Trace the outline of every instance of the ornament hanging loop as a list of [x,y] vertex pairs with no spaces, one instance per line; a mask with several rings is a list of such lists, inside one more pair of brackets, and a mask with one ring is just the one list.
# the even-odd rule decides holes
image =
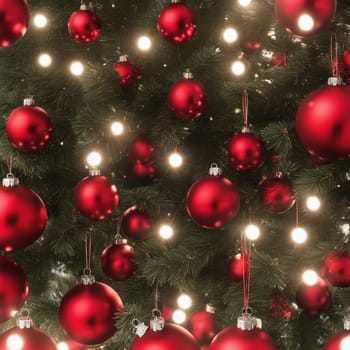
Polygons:
[[247,129],[248,129],[248,109],[249,105],[248,94],[247,90],[244,90],[242,96],[242,109],[244,121],[244,128]]
[[336,35],[335,33],[332,33],[331,37],[330,46],[330,53],[331,61],[332,75],[333,76],[328,79],[328,85],[333,86],[338,86],[342,85],[342,79],[340,76],[339,68],[338,53],[338,49],[339,47]]

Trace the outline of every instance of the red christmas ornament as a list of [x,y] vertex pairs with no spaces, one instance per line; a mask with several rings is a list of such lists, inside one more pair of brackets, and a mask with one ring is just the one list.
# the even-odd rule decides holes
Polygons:
[[274,66],[286,66],[287,64],[287,54],[286,52],[280,52],[282,53],[278,53],[274,55],[273,54],[272,60],[273,61],[271,61]]
[[234,282],[239,282],[243,280],[243,274],[245,270],[246,274],[249,270],[249,264],[247,259],[244,265],[243,255],[240,252],[232,257],[228,265],[227,272],[228,277],[231,282],[236,283]]
[[261,44],[259,41],[255,40],[246,40],[243,42],[242,49],[245,53],[254,53],[260,50],[261,48]]
[[165,324],[163,329],[159,331],[153,331],[151,327],[147,331],[142,337],[136,337],[131,345],[130,350],[155,350],[153,349],[162,350],[200,350],[200,347],[191,333],[182,327],[178,325],[172,324]]
[[68,339],[63,341],[62,341],[57,344],[57,350],[59,350],[62,348],[63,350],[67,349],[68,350],[88,350],[84,345],[77,342],[72,339]]
[[319,278],[315,285],[310,285],[302,283],[297,290],[296,295],[296,301],[299,307],[303,309],[306,313],[314,316],[319,314],[328,309],[331,303],[331,295],[328,287],[326,283],[323,279]]
[[33,151],[42,148],[47,142],[50,139],[53,128],[52,123],[46,111],[41,108],[34,105],[34,100],[30,98],[24,100],[24,106],[17,108],[11,112],[6,123],[6,131],[9,140],[14,147],[22,151]]
[[81,44],[93,42],[99,38],[101,30],[101,23],[99,18],[94,12],[90,11],[86,5],[82,4],[79,10],[73,13],[70,17],[68,23],[68,31],[70,35],[76,42]]
[[173,85],[170,89],[167,100],[168,106],[171,112],[172,112],[179,118],[185,120],[192,120],[200,117],[203,113],[206,106],[207,100],[206,94],[204,89],[202,85],[198,82],[193,80],[193,76],[188,70],[184,73],[184,77]]
[[290,305],[290,304],[283,294],[282,294],[278,292],[274,292],[271,297],[270,315],[275,319],[278,320],[289,320],[292,316],[292,311]]
[[201,226],[205,228],[218,228],[223,226],[231,220],[238,212],[240,204],[240,196],[236,189],[230,180],[222,176],[220,170],[215,163],[210,168],[209,176],[205,176],[197,180],[190,188],[187,193],[186,202],[186,206],[187,212],[192,219]]
[[141,79],[141,73],[137,65],[133,63],[129,62],[128,57],[127,55],[124,55],[120,57],[119,62],[114,65],[114,69],[119,75],[119,84],[122,89],[126,89],[130,87],[137,81]]
[[162,37],[171,42],[176,43],[182,43],[192,38],[196,31],[196,17],[192,10],[187,6],[183,4],[178,2],[174,2],[162,10],[159,16],[157,28]]
[[28,282],[25,274],[23,270],[18,263],[4,256],[0,256],[0,322],[7,320],[14,316],[19,309],[23,306],[28,296],[29,289],[28,288]]
[[154,147],[152,143],[146,136],[142,135],[141,135],[136,138],[135,138],[131,144],[128,149],[128,157],[131,162],[134,162],[139,161],[144,165],[148,165],[155,160],[156,156],[156,152]]
[[294,1],[286,0],[275,0],[275,14],[280,23],[287,31],[296,36],[301,37],[309,36],[314,34],[327,25],[332,19],[336,10],[336,0],[292,0]]
[[347,67],[349,70],[350,66],[350,51],[345,51],[343,54],[343,63],[346,69]]
[[243,171],[256,169],[260,167],[263,163],[265,159],[265,147],[261,139],[257,136],[249,131],[243,130],[243,131],[233,136],[229,142],[227,146],[226,154],[229,162],[235,170],[239,171]]
[[8,173],[7,178],[3,179],[3,184],[0,188],[0,249],[6,251],[10,251],[27,247],[39,238],[45,229],[47,218],[47,214],[45,206],[42,200],[36,193],[25,187],[19,185],[19,180]]
[[264,207],[268,212],[276,214],[280,214],[287,211],[294,205],[295,201],[295,194],[292,188],[291,182],[285,177],[279,175],[277,176],[269,177],[262,181],[259,186],[259,192],[261,201]]
[[121,225],[122,233],[127,236],[134,239],[142,239],[146,238],[150,235],[153,222],[152,223],[152,219],[147,212],[134,206],[125,211],[122,216]]
[[343,330],[335,334],[328,340],[323,349],[324,350],[346,350],[349,348],[350,342],[350,330]]
[[25,35],[28,27],[29,17],[29,10],[27,0],[0,0],[0,11],[1,15],[0,22],[0,46],[5,47],[10,45],[14,43],[18,40]]
[[325,279],[332,285],[338,287],[346,287],[350,286],[350,257],[348,252],[344,250],[335,250],[330,252],[324,257],[323,262],[321,269],[321,276]]
[[322,160],[332,161],[350,159],[350,140],[348,136],[350,132],[350,88],[342,86],[327,86],[317,90],[306,97],[300,105],[296,115],[295,126],[297,134],[302,144],[310,154]]
[[137,161],[129,164],[128,169],[128,173],[131,179],[143,185],[146,185],[150,184],[153,180],[155,176],[155,168],[151,165],[143,165],[141,161]]
[[79,182],[74,191],[74,204],[81,214],[90,219],[97,220],[102,220],[112,213],[118,204],[119,199],[116,186],[107,178],[100,175],[88,176]]
[[114,335],[116,331],[115,324],[115,316],[119,313],[123,311],[123,306],[122,301],[116,291],[104,283],[96,282],[91,278],[83,281],[84,284],[77,285],[69,290],[64,296],[61,302],[59,312],[60,322],[63,329],[71,338],[80,343],[86,345],[93,345],[102,343]]

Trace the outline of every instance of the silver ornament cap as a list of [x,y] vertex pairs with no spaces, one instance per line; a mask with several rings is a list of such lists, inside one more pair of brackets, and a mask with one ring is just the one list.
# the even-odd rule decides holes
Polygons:
[[190,69],[186,69],[183,74],[183,78],[186,79],[193,79],[194,77]]
[[209,171],[209,175],[214,176],[220,176],[222,173],[221,167],[220,169],[217,164],[218,163],[212,163],[210,166]]
[[334,77],[329,77],[328,80],[328,85],[331,86],[339,86],[343,85],[343,81],[341,77],[337,77],[333,76]]
[[5,187],[14,187],[19,185],[19,179],[12,174],[13,173],[8,173],[6,177],[2,179],[2,185]]
[[95,283],[95,277],[92,273],[90,269],[85,269],[83,275],[81,275],[81,281],[83,285],[91,285]]

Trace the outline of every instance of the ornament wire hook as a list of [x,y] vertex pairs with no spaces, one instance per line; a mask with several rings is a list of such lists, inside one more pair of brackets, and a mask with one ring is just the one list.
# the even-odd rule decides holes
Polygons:
[[242,109],[244,121],[244,125],[247,129],[248,127],[248,106],[249,108],[248,99],[248,94],[247,90],[244,90],[242,96]]

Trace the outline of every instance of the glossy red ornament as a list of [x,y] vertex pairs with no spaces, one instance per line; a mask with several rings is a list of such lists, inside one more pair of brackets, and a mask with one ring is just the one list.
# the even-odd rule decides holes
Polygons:
[[228,265],[227,270],[227,274],[230,281],[234,283],[239,282],[243,280],[243,271],[248,272],[249,270],[249,264],[247,260],[244,265],[243,255],[240,252],[232,257]]
[[81,44],[93,42],[99,38],[101,30],[101,23],[99,17],[93,12],[88,9],[86,5],[81,5],[81,9],[73,13],[70,17],[68,23],[68,31],[70,35],[76,42]]
[[295,192],[293,190],[291,182],[285,177],[281,176],[274,176],[265,179],[260,183],[259,188],[259,193],[261,202],[266,210],[271,213],[280,214],[285,212],[292,208],[296,200],[295,196]]
[[125,211],[122,216],[121,225],[121,230],[123,234],[129,237],[137,240],[147,238],[151,233],[153,221],[149,214],[145,211],[134,206]]
[[243,131],[237,134],[232,137],[227,146],[226,155],[231,165],[235,170],[240,171],[253,170],[259,168],[263,163],[265,159],[265,147],[263,141],[256,135],[250,132]]
[[298,287],[296,294],[296,301],[299,307],[305,311],[308,314],[315,316],[320,314],[328,309],[331,303],[331,296],[330,291],[326,283],[323,279],[319,278],[316,284],[311,286],[303,283]]
[[210,350],[278,350],[277,345],[270,335],[261,329],[257,328],[249,331],[240,329],[235,326],[230,326],[221,331],[218,335],[215,336],[210,346]]
[[137,161],[129,164],[128,169],[128,173],[131,179],[142,185],[147,185],[151,183],[155,177],[155,172],[156,174],[155,168],[151,165],[143,165],[141,161]]
[[163,9],[159,16],[158,21],[157,28],[162,37],[171,42],[176,43],[182,43],[192,38],[196,31],[196,17],[192,10],[186,5],[178,2],[177,3],[173,3]]
[[28,27],[29,17],[29,9],[28,5],[27,0],[0,0],[0,11],[1,15],[0,20],[0,46],[5,47],[11,45],[24,36],[26,32]]
[[6,131],[9,140],[14,147],[22,151],[33,151],[42,148],[48,141],[50,139],[53,128],[51,120],[45,110],[37,106],[31,105],[27,105],[17,108],[11,112],[6,123]]
[[79,343],[72,339],[68,339],[66,340],[60,341],[57,345],[58,350],[59,350],[62,348],[63,350],[67,349],[68,350],[89,350],[84,345]]
[[287,53],[285,52],[281,52],[274,55],[273,56],[271,61],[274,66],[286,66],[287,64]]
[[[349,343],[350,339],[350,330],[343,330],[335,334],[328,340],[323,349],[324,350],[347,350],[348,348]],[[343,344],[345,343],[346,345]]]
[[350,51],[345,51],[343,54],[343,63],[345,67],[349,69],[350,67]]
[[338,287],[346,287],[350,286],[350,257],[348,251],[344,250],[335,250],[330,252],[324,257],[321,269],[321,276],[326,280],[332,285]]
[[96,282],[92,284],[79,284],[69,290],[64,296],[60,304],[59,315],[61,325],[63,329],[71,338],[80,343],[86,345],[93,345],[102,343],[114,335],[116,331],[115,322],[115,318],[117,314],[123,311],[123,305],[121,299],[116,291],[104,283]]
[[143,165],[148,165],[155,160],[156,156],[156,152],[154,147],[152,143],[146,136],[142,135],[140,135],[134,139],[128,148],[128,159],[132,162],[140,161]]
[[201,350],[199,345],[191,333],[182,327],[178,325],[167,323],[162,331],[153,331],[150,327],[147,331],[142,337],[136,337],[131,345],[130,350],[187,350]]
[[242,49],[245,53],[254,53],[260,50],[261,50],[261,44],[259,41],[255,40],[246,40],[243,42]]
[[[336,0],[275,0],[275,14],[280,23],[287,31],[296,36],[301,37],[309,36],[314,34],[327,25],[332,19],[335,13],[337,4]],[[303,15],[307,15],[309,20],[313,21],[313,25],[311,25],[309,30],[302,30],[299,26],[299,21],[302,21]]]
[[317,90],[306,97],[300,105],[296,115],[295,124],[296,131],[300,141],[310,154],[322,160],[332,161],[350,159],[350,139],[348,136],[350,132],[350,88],[343,86],[327,86]]
[[17,311],[22,308],[28,296],[29,291],[27,278],[23,270],[20,265],[16,262],[4,256],[0,256],[0,322],[7,320],[14,316]]
[[277,320],[289,320],[292,316],[292,310],[290,306],[290,304],[287,299],[282,293],[278,292],[274,292],[271,297],[271,303],[269,313],[271,317]]
[[102,220],[113,213],[114,209],[118,206],[119,199],[116,186],[106,177],[98,175],[99,176],[88,176],[79,182],[74,191],[74,204],[81,214],[90,219],[97,220]]
[[118,73],[119,77],[119,84],[122,89],[126,89],[130,87],[136,82],[141,79],[142,75],[140,70],[136,64],[129,62],[128,57],[125,55],[120,57],[119,62],[114,65],[114,70]]

